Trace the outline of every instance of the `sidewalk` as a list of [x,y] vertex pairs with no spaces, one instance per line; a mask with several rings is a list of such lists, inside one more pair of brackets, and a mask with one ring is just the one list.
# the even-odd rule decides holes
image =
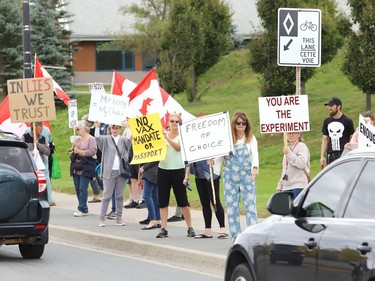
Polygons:
[[[115,220],[106,220],[106,227],[99,227],[99,212],[101,203],[88,203],[90,216],[84,217],[72,217],[77,205],[77,199],[75,195],[70,195],[54,192],[54,196],[57,206],[51,207],[50,226],[50,236],[51,240],[61,241],[102,250],[107,250],[116,252],[127,253],[132,256],[137,256],[177,266],[206,272],[214,275],[223,276],[226,256],[232,244],[231,239],[220,239],[216,238],[219,228],[218,223],[214,214],[212,222],[213,239],[196,239],[187,237],[187,229],[185,221],[168,223],[168,238],[157,239],[156,235],[161,229],[141,230],[143,226],[138,223],[147,217],[147,209],[123,209],[123,219],[127,226],[115,226]],[[191,213],[193,226],[197,234],[202,232],[204,228],[203,216],[201,211],[192,209]],[[174,214],[175,208],[170,206],[168,218]],[[241,215],[241,226],[245,226],[245,218]]]

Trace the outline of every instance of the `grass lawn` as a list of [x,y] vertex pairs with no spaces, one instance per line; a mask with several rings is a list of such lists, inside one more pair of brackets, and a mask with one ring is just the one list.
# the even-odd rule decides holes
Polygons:
[[[227,111],[232,115],[236,111],[245,111],[249,116],[252,122],[252,129],[259,142],[260,166],[260,172],[257,182],[257,207],[260,218],[268,215],[266,205],[269,197],[274,191],[281,172],[282,149],[283,143],[281,134],[259,134],[259,123],[258,98],[260,94],[258,81],[259,76],[253,73],[247,64],[248,50],[231,53],[224,57],[211,69],[198,80],[199,101],[192,103],[187,102],[185,94],[175,95],[176,100],[188,111],[195,115],[203,113],[208,114]],[[311,131],[304,134],[305,141],[310,150],[311,156],[311,162],[312,176],[316,175],[320,169],[319,160],[320,156],[321,130],[323,119],[328,116],[328,111],[324,104],[332,96],[339,96],[343,102],[343,111],[354,120],[354,124],[358,124],[358,114],[365,112],[365,95],[352,85],[340,70],[344,54],[340,53],[330,64],[318,68],[314,77],[305,85],[309,99],[309,110]],[[57,154],[62,170],[62,179],[53,180],[53,188],[59,192],[74,193],[73,182],[69,175],[69,159],[67,151],[70,146],[69,137],[73,132],[68,126],[67,108],[62,106],[57,108],[57,120],[52,122],[54,140],[57,148]],[[78,94],[81,91],[87,91],[88,87],[77,87],[72,90],[77,92],[79,118],[88,113],[90,94]],[[199,208],[200,204],[194,182],[190,180],[194,191],[188,193],[191,204],[194,208]]]

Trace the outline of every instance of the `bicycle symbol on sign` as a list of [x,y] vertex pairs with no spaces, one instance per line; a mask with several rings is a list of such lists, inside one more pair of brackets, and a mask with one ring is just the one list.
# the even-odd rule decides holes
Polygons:
[[317,25],[312,23],[312,21],[310,21],[306,20],[306,22],[301,24],[300,27],[300,29],[303,31],[307,31],[305,30],[310,29],[312,31],[316,31],[317,29]]

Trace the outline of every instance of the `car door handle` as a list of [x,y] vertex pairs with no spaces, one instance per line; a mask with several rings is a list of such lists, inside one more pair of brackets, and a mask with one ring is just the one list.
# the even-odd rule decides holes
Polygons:
[[306,247],[310,250],[311,250],[316,247],[317,247],[317,243],[314,238],[310,238],[307,242],[304,243]]
[[366,243],[361,243],[363,244],[357,247],[357,249],[362,253],[360,254],[365,255],[367,253],[371,252],[372,248],[367,244],[369,243],[364,242]]

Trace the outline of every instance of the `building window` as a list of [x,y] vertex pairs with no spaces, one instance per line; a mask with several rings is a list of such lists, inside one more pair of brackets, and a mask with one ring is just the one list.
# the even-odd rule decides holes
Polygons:
[[143,71],[150,71],[156,64],[156,60],[154,56],[147,54],[143,54],[142,57]]
[[114,70],[121,71],[134,71],[134,53],[130,51],[111,49],[101,48],[101,45],[105,42],[98,42],[96,45],[96,71],[110,71]]

